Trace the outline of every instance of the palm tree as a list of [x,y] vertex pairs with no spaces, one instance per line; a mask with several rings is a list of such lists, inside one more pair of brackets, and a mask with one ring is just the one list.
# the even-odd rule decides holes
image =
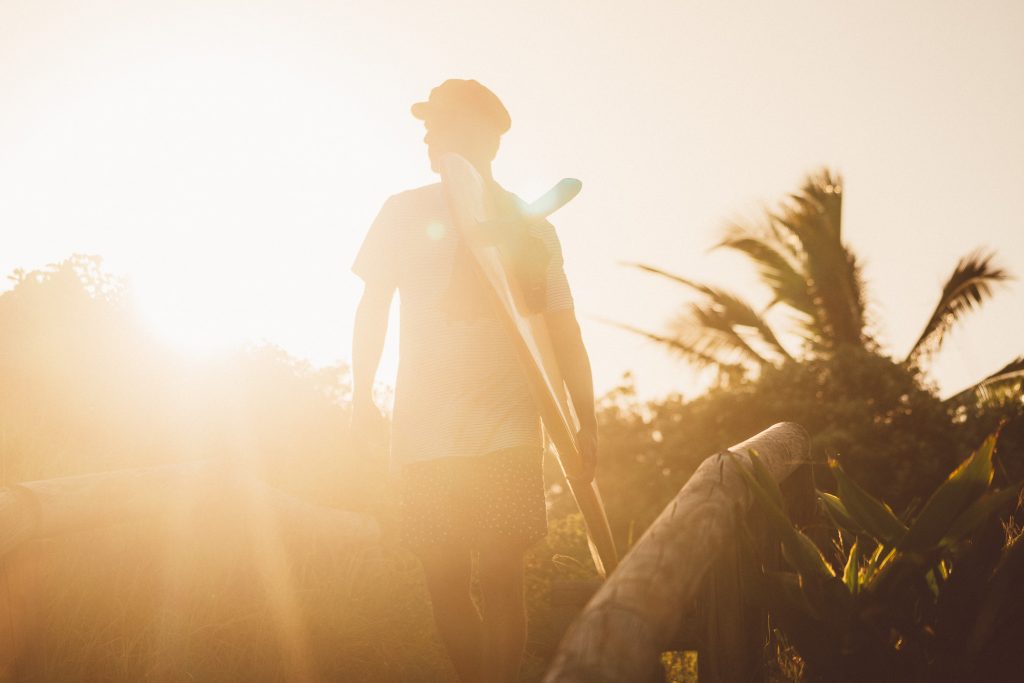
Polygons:
[[1005,366],[971,386],[948,399],[951,402],[958,402],[972,399],[976,399],[983,403],[1020,396],[1024,385],[1024,356],[1019,356]]
[[[731,225],[717,248],[726,248],[741,253],[753,263],[772,296],[768,306],[759,311],[741,297],[722,288],[702,284],[646,264],[627,264],[666,278],[696,292],[699,300],[687,305],[681,314],[670,322],[667,333],[661,334],[619,325],[659,343],[700,366],[715,368],[723,380],[756,375],[763,369],[788,361],[828,357],[841,347],[853,345],[874,349],[878,347],[867,328],[866,304],[860,264],[842,238],[842,180],[840,175],[825,168],[807,176],[800,189],[766,212],[761,225]],[[993,265],[993,254],[977,250],[961,259],[943,287],[941,297],[903,363],[915,369],[940,347],[948,331],[992,297],[995,285],[1011,278],[1006,270]],[[788,350],[765,317],[769,310],[785,311],[791,321],[791,330],[801,341],[800,349]]]

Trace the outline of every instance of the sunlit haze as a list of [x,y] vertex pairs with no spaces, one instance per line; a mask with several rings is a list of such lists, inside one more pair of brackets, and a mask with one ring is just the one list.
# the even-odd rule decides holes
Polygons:
[[[351,324],[362,285],[348,267],[381,202],[397,191],[435,182],[410,105],[447,77],[477,78],[501,96],[514,121],[494,166],[500,183],[530,199],[565,175],[583,179],[582,194],[555,217],[599,391],[609,389],[632,370],[642,396],[699,390],[702,379],[649,343],[599,321],[603,318],[660,330],[687,293],[620,264],[635,260],[737,289],[762,302],[750,267],[733,257],[708,252],[728,220],[755,217],[760,206],[796,189],[804,174],[825,164],[845,175],[845,238],[864,259],[873,326],[889,350],[901,357],[917,337],[957,259],[979,245],[997,250],[999,263],[1022,277],[1024,265],[1024,5],[1018,2],[782,3],[404,2],[4,2],[0,9],[0,272],[38,268],[77,252],[101,255],[108,270],[131,281],[140,310],[158,333],[185,348],[203,350],[263,338],[318,364],[350,360]],[[1019,355],[1024,331],[1024,283],[1008,285],[951,338],[934,364],[944,392],[961,388]],[[393,328],[381,381],[393,382],[397,344]]]

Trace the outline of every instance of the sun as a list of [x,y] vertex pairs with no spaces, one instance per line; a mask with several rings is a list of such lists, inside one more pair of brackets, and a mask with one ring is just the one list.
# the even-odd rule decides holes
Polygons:
[[[241,60],[226,55],[206,54],[161,58],[139,65],[118,65],[121,71],[97,80],[70,105],[65,126],[47,123],[48,149],[61,150],[60,163],[48,162],[65,177],[76,178],[67,201],[45,203],[51,224],[74,227],[73,244],[64,239],[62,250],[100,254],[110,269],[128,280],[136,311],[157,336],[182,349],[205,353],[266,341],[322,364],[348,357],[352,321],[363,284],[348,270],[363,235],[389,189],[352,159],[378,160],[397,153],[396,136],[357,134],[377,126],[353,96],[326,82],[318,72],[300,69],[275,56],[255,54]],[[44,178],[46,170],[26,171]]]

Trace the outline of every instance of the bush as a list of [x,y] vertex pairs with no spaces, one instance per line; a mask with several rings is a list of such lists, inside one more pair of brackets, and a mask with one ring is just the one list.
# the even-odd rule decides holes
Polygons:
[[763,555],[754,550],[754,539],[747,530],[747,564],[760,557],[762,569],[749,577],[756,595],[806,664],[805,680],[838,683],[846,681],[1015,682],[1024,664],[1015,645],[1024,633],[1024,601],[1018,588],[1024,577],[1024,542],[1015,527],[1006,534],[998,518],[1019,503],[1022,481],[998,490],[991,486],[996,438],[993,434],[936,489],[919,513],[904,524],[885,504],[868,494],[835,460],[830,464],[838,482],[838,495],[818,492],[833,530],[834,548],[823,554],[805,534],[791,526],[779,504],[782,494],[754,455],[751,468],[739,467],[776,542],[769,545],[781,547],[787,570],[775,569],[772,549]]

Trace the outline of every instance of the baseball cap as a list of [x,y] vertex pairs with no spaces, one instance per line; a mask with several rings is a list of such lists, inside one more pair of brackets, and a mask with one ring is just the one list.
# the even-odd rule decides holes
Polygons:
[[511,120],[508,112],[497,96],[490,90],[475,80],[449,79],[431,90],[427,101],[414,104],[411,108],[413,116],[426,122],[441,120],[467,114],[475,115],[492,126],[498,134],[503,134],[511,127]]

